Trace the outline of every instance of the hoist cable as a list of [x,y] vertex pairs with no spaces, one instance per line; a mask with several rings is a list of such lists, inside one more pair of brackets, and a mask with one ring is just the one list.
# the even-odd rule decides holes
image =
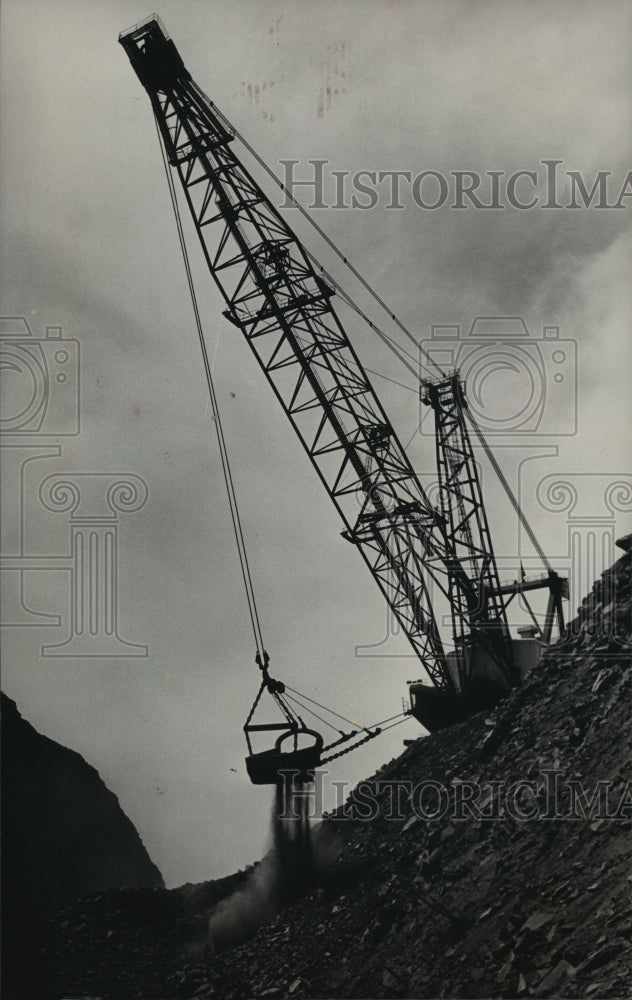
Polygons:
[[[404,718],[409,717],[409,713],[404,711],[380,721],[370,728],[382,727],[385,723],[390,722],[395,719],[400,719],[402,722]],[[390,726],[386,728],[391,728]]]
[[336,728],[333,724],[329,722],[311,708],[303,703],[301,700],[292,695],[286,694],[286,697],[293,702],[312,715],[322,723],[330,728],[340,735],[340,730]]
[[[302,205],[294,197],[272,170],[220,110],[196,87],[199,95],[209,102],[214,112],[220,119],[225,127],[238,139],[269,177],[284,193],[294,206],[362,285],[396,325],[414,345],[416,350],[422,354],[429,365],[433,366],[443,378],[445,373],[431,356],[422,347],[414,336],[342,252]],[[297,240],[308,258],[332,284],[336,290],[368,324],[406,366],[410,367],[401,355],[408,354],[363,314],[353,301],[331,277],[314,256]],[[419,372],[415,369],[411,369],[417,377]]]
[[359,315],[395,355],[406,368],[419,380],[419,372],[417,365],[412,365],[408,359],[412,356],[400,347],[374,323],[369,318],[361,309],[331,276],[318,263],[310,252],[304,248],[307,255],[312,262],[318,266],[325,277],[334,287],[341,298],[358,315]]
[[286,702],[284,698],[277,692],[271,690],[272,697],[281,711],[285,716],[287,722],[291,727],[295,727],[297,723],[303,728],[305,728],[305,724],[302,718],[296,713],[292,709]]
[[[396,719],[402,721],[410,714],[406,712],[401,712],[380,721],[371,726],[363,726],[341,715],[333,710],[302,693],[296,691],[286,684],[286,691],[290,691],[315,705],[352,726],[359,732],[364,731],[370,731],[382,726],[386,723],[391,722]],[[321,717],[306,706],[302,705],[307,711],[311,711],[317,718]],[[336,728],[322,719],[320,719],[332,728]],[[297,698],[292,698],[299,704],[301,704]],[[287,697],[292,697],[288,694]]]
[[[347,359],[347,363],[360,371],[382,379],[389,382],[417,395],[419,391],[418,386],[412,387],[379,371],[362,364],[352,357]],[[399,358],[402,362],[414,376],[416,383],[419,383],[419,373],[416,368],[410,365],[402,358]],[[370,324],[371,322],[359,308],[353,305],[349,299],[349,305],[353,309]],[[345,298],[346,293],[341,292],[342,297]],[[304,346],[304,342],[297,338]]]
[[405,713],[403,718],[401,718],[397,721],[388,726],[384,727],[381,731],[382,733],[387,731],[401,724],[411,718],[413,717],[407,713]]
[[175,187],[161,139],[160,130],[156,120],[160,148],[174,214],[202,355],[205,373],[218,440],[221,461],[228,497],[231,517],[238,553],[241,571],[257,651],[262,658],[265,652],[260,622],[248,560],[228,453],[223,431],[213,377],[203,330],[176,193]]
[[[357,725],[356,723],[312,698],[309,697],[303,693],[296,690],[286,684],[286,690],[291,691],[293,694],[305,699],[323,710],[353,726]],[[366,727],[358,727],[363,729]]]
[[[419,391],[417,387],[412,387],[398,380],[384,374],[384,373],[368,367],[364,366],[367,373],[375,376],[389,382],[417,395]],[[418,378],[417,372],[414,377]]]
[[[284,193],[301,215],[314,229],[412,343],[429,364],[433,366],[443,379],[447,374],[421,346],[414,336],[339,249],[303,206],[296,199],[249,143],[215,105],[210,101],[211,106],[226,127],[235,135],[266,174]],[[412,357],[372,322],[353,300],[327,272],[307,248],[302,247],[309,260],[315,265],[343,299],[371,328],[415,377],[419,380],[419,373],[407,359]],[[530,526],[480,429],[468,410],[465,410],[487,456],[535,549],[548,571],[552,573],[552,568]]]
[[[421,345],[414,336],[364,278],[301,204],[297,200],[247,141],[219,110],[214,104],[214,110],[272,180],[284,193],[294,206],[357,279],[412,343],[429,365],[433,366],[441,377],[446,378],[447,374]],[[311,263],[316,266],[350,308],[358,314],[396,356],[405,367],[419,380],[419,370],[408,361],[412,356],[395,342],[375,324],[368,317],[341,286],[324,268],[313,254],[304,245],[302,248]],[[525,530],[547,570],[552,573],[552,568],[532,530],[479,427],[469,412],[466,411],[479,440],[493,467]]]
[[464,412],[474,430],[487,457],[519,519],[541,560],[549,573],[553,572],[552,567],[525,516],[514,494],[481,430],[468,407],[464,407]]

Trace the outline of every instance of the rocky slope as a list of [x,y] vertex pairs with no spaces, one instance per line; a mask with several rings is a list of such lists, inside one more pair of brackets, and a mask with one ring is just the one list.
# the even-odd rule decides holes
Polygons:
[[254,908],[264,866],[242,876],[241,893],[213,910],[218,891],[200,888],[171,892],[113,894],[72,906],[56,916],[47,958],[62,995],[146,1000],[278,998],[409,997],[579,997],[621,999],[630,995],[632,964],[630,893],[632,886],[632,811],[630,711],[632,704],[631,552],[627,551],[585,600],[564,641],[548,651],[526,682],[491,713],[419,740],[356,791],[355,802],[325,819],[313,833],[320,872],[302,897],[284,906],[246,942],[218,953],[207,926],[212,913],[212,929],[250,900]]

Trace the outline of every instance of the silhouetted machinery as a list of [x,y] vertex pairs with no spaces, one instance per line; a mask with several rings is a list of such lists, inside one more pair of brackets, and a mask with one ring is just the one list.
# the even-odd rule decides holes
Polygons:
[[[225,302],[224,316],[243,334],[344,524],[343,537],[357,548],[424,668],[426,678],[410,683],[410,712],[430,731],[450,725],[492,705],[521,680],[543,642],[550,642],[554,620],[563,629],[562,597],[567,596],[567,583],[549,565],[513,496],[511,501],[545,564],[545,576],[501,586],[469,430],[471,426],[507,491],[507,485],[468,407],[459,371],[442,372],[421,381],[421,399],[434,412],[439,503],[432,504],[374,390],[333,306],[336,289],[234,152],[239,134],[195,83],[156,16],[121,34],[119,39],[150,98],[161,140],[187,271],[190,276],[173,175],[178,175],[207,266]],[[303,723],[284,684],[269,677],[267,657],[256,622],[257,659],[264,678],[245,728],[249,751],[246,768],[253,783],[275,783],[281,769],[293,769],[306,781],[333,746],[351,741],[344,753],[377,734],[379,728],[350,733],[325,748],[322,737]],[[514,597],[542,587],[550,591],[544,629],[534,622],[539,639],[512,639],[507,622],[507,606]],[[451,612],[453,649],[446,652],[429,593],[439,594]],[[252,715],[264,691],[273,696],[283,716],[283,722],[253,724]],[[274,748],[255,753],[249,740],[253,732],[280,732]],[[198,326],[212,395],[211,375],[198,318]]]

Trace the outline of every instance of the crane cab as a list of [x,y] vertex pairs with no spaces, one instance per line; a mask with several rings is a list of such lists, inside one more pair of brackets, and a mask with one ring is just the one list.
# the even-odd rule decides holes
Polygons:
[[[462,685],[458,674],[457,659],[455,653],[448,653],[447,662],[453,685],[451,689],[443,689],[417,681],[409,684],[410,712],[430,733],[445,728],[463,721],[478,712],[491,710],[501,699],[507,695],[513,686],[502,672],[484,647],[473,644],[467,648],[465,657],[467,676],[466,682]],[[511,640],[512,658],[518,672],[520,683],[538,661],[546,644],[536,637],[534,627],[519,630],[520,638]]]

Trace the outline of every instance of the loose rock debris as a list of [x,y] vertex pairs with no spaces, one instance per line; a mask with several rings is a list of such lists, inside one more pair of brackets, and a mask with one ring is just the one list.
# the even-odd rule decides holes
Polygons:
[[[312,830],[278,831],[284,875],[276,901],[247,941],[208,943],[219,900],[243,892],[266,862],[227,880],[173,890],[122,891],[83,900],[52,917],[50,942],[44,957],[63,996],[129,1000],[284,998],[579,998],[618,1000],[631,996],[632,962],[630,891],[632,887],[632,793],[630,789],[632,654],[630,550],[598,581],[569,627],[567,640],[550,649],[526,681],[492,712],[415,742],[373,777],[373,782],[437,782],[446,787],[449,809],[435,820],[417,816],[408,798],[400,818],[387,820],[387,796],[381,796],[376,817],[367,823],[333,814]],[[488,789],[476,806],[489,809],[491,783],[535,782],[515,799],[526,816],[453,818],[454,806],[469,784]],[[322,846],[327,844],[327,864],[312,863]]]

